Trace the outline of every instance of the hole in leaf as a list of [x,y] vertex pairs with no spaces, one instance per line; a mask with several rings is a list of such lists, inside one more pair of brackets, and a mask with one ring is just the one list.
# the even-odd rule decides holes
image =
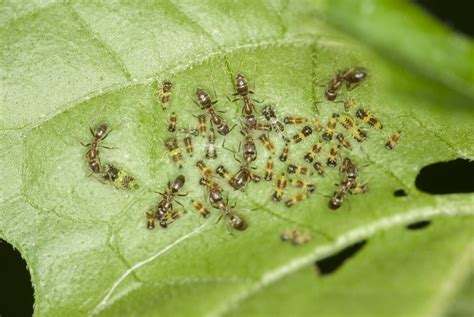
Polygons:
[[470,1],[460,1],[430,0],[415,0],[414,2],[426,10],[437,18],[457,31],[473,37],[474,35],[474,30],[470,12],[472,12],[472,6]]
[[31,278],[25,262],[21,256],[21,254],[5,241],[0,239],[0,316],[33,316],[33,302],[34,304],[33,289],[31,283]]
[[408,195],[404,189],[398,189],[394,191],[393,195],[396,197],[404,197]]
[[367,240],[362,240],[358,242],[347,247],[336,254],[317,261],[315,263],[316,268],[320,275],[325,275],[330,274],[334,272],[340,268],[344,263],[347,260],[361,250],[363,246],[367,243]]
[[431,224],[431,221],[429,220],[423,220],[421,221],[415,222],[407,225],[406,228],[409,230],[418,230],[423,229],[427,227]]
[[470,193],[474,191],[474,161],[469,161],[465,159],[458,159],[446,162],[440,162],[428,165],[422,168],[417,176],[415,183],[416,187],[420,190],[432,194]]

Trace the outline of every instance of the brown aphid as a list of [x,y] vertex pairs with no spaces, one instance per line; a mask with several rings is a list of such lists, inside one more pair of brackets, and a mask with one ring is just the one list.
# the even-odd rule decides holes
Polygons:
[[363,121],[371,126],[376,128],[378,129],[382,129],[383,127],[379,120],[364,108],[359,108],[356,112],[356,116]]
[[305,192],[312,193],[316,190],[316,186],[315,185],[303,180],[297,179],[291,179],[290,182],[291,185],[298,188],[303,189]]
[[245,162],[249,163],[256,160],[257,156],[257,151],[255,143],[253,139],[249,134],[245,138],[245,142],[243,148],[243,157]]
[[155,216],[152,210],[150,210],[146,212],[147,222],[147,229],[151,230],[155,228]]
[[185,185],[185,179],[184,175],[179,175],[172,183],[168,182],[167,188],[164,193],[159,193],[162,197],[161,201],[158,203],[157,210],[155,214],[155,218],[159,221],[161,227],[166,228],[168,224],[174,221],[179,215],[176,212],[176,218],[174,215],[170,216],[170,213],[173,213],[173,201],[175,201],[175,198],[180,189]]
[[337,115],[338,121],[345,129],[350,130],[354,128],[355,127],[355,123],[353,119],[349,116],[345,115]]
[[283,172],[278,178],[276,184],[276,188],[272,196],[272,200],[277,201],[281,201],[283,194],[284,196],[284,191],[287,185],[287,178],[285,174]]
[[352,160],[347,157],[343,159],[340,169],[341,174],[342,174],[344,179],[352,181],[355,181],[358,177],[358,170],[356,166],[352,161]]
[[199,184],[206,187],[208,191],[208,198],[211,205],[215,207],[216,205],[217,204],[223,201],[223,196],[220,188],[218,184],[210,181],[209,179],[205,178],[201,178],[199,182]]
[[315,162],[313,165],[313,167],[320,176],[324,176],[324,170],[321,163],[319,162]]
[[350,150],[352,149],[351,143],[345,138],[343,134],[340,133],[336,135],[336,139],[338,140],[341,145]]
[[395,147],[399,140],[401,136],[401,131],[397,131],[399,132],[396,132],[391,135],[390,136],[385,144],[385,148],[389,150],[391,150]]
[[210,213],[204,205],[203,203],[196,201],[192,199],[191,201],[193,206],[198,214],[204,218],[208,218],[210,215]]
[[262,131],[271,132],[272,130],[272,125],[267,123],[257,122],[254,129]]
[[180,168],[182,168],[182,154],[177,142],[176,138],[170,138],[165,142],[165,146],[169,152],[169,153],[173,160],[178,166]]
[[193,155],[193,147],[192,138],[190,136],[186,136],[183,140],[183,141],[185,145],[186,151],[191,158]]
[[306,167],[301,165],[289,164],[287,168],[287,172],[290,174],[309,175],[313,175],[313,173]]
[[343,103],[345,111],[349,111],[350,109],[351,108],[356,105],[356,99],[353,97],[350,98],[343,101],[337,101],[337,103]]
[[289,208],[296,204],[297,203],[302,201],[308,198],[308,195],[305,193],[301,193],[293,197],[285,202],[285,206]]
[[360,128],[356,126],[354,126],[354,128],[350,130],[351,135],[355,140],[359,142],[359,143],[364,141],[367,139],[367,135],[365,131]]
[[337,160],[338,150],[337,146],[333,145],[330,149],[328,156],[327,162],[327,166],[330,167],[335,167],[337,164]]
[[285,230],[281,235],[281,239],[284,241],[291,241],[293,245],[301,245],[311,240],[313,238],[308,234],[304,234],[301,232],[297,230]]
[[168,81],[164,81],[162,84],[160,91],[160,102],[163,110],[165,110],[168,108],[171,95],[172,83]]
[[265,172],[265,176],[264,177],[265,181],[271,181],[273,178],[273,161],[271,157],[270,156],[267,160]]
[[213,107],[214,104],[218,102],[216,101],[218,100],[212,101],[209,95],[203,90],[198,88],[196,92],[196,96],[198,101],[198,104],[202,109],[207,111],[211,119],[211,123],[215,125],[218,133],[222,135],[227,135],[230,131],[229,127],[224,121],[221,116],[218,115]]
[[323,143],[319,142],[313,145],[310,152],[306,153],[304,157],[304,160],[309,163],[312,163],[317,156],[318,156],[322,149],[322,144]]
[[206,136],[207,128],[206,117],[204,114],[200,114],[202,115],[197,116],[198,122],[199,134],[200,132],[201,137],[205,137]]
[[212,170],[208,167],[207,166],[202,160],[200,160],[196,162],[196,166],[200,169],[201,173],[207,178],[211,178],[213,175]]
[[211,126],[209,130],[208,141],[206,152],[206,156],[205,154],[206,159],[216,159],[217,157],[217,151],[215,145],[216,139],[216,135],[213,127]]
[[307,126],[304,126],[302,130],[291,138],[291,143],[299,143],[305,139],[307,137],[312,134],[312,131],[311,127]]
[[284,118],[284,123],[286,124],[297,125],[302,124],[306,124],[307,120],[306,118],[302,117],[290,117],[288,116]]
[[216,169],[216,174],[217,174],[224,179],[232,186],[233,182],[233,179],[231,175],[230,175],[228,171],[223,165],[219,165]]
[[286,162],[288,158],[289,149],[288,144],[288,143],[286,143],[282,150],[282,152],[279,157],[279,160],[282,162]]
[[272,128],[272,130],[279,133],[284,131],[284,124],[278,120],[276,116],[274,111],[271,106],[266,106],[262,109],[262,113],[265,118],[270,124]]
[[249,90],[248,83],[244,76],[240,74],[237,74],[235,84],[237,92],[233,94],[241,97],[244,104],[243,108],[242,109],[242,113],[246,115],[252,115],[253,111],[255,111],[255,108],[251,101],[249,94],[253,93],[253,92]]
[[124,170],[111,163],[107,163],[103,169],[102,176],[105,181],[110,181],[116,188],[120,189],[131,190],[135,190],[139,188],[139,186],[134,177],[130,175]]
[[314,117],[312,118],[313,130],[317,132],[321,132],[322,131],[324,127],[321,122],[317,117]]
[[354,187],[349,190],[350,193],[354,195],[363,194],[368,192],[369,188],[367,183],[361,185],[359,184],[358,184]]
[[337,114],[333,114],[333,117],[332,117],[328,120],[327,125],[322,134],[322,138],[327,141],[331,141],[335,132],[337,122],[336,117],[337,119]]
[[101,173],[101,166],[99,158],[99,153],[100,141],[103,141],[108,135],[107,130],[108,132],[108,127],[105,123],[98,126],[95,130],[89,129],[93,137],[91,143],[85,144],[81,142],[82,145],[86,147],[90,147],[86,153],[86,157],[88,161],[88,165],[92,173]]
[[176,130],[177,120],[177,116],[175,112],[172,112],[170,118],[169,124],[168,127],[168,131],[171,132],[175,132]]
[[263,134],[259,136],[259,139],[266,148],[270,153],[275,154],[275,147],[273,143],[270,140],[266,134]]

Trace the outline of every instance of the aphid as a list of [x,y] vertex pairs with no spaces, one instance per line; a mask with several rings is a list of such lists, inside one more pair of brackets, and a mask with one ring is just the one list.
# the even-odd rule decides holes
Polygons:
[[336,99],[338,92],[342,85],[345,80],[348,91],[352,89],[365,79],[367,75],[366,71],[362,68],[358,67],[355,67],[337,74],[336,76],[331,79],[325,91],[325,95],[328,101],[333,101]]
[[302,201],[308,198],[308,195],[306,193],[302,193],[293,197],[285,202],[285,206],[289,208],[296,204],[297,203]]
[[134,177],[128,174],[126,171],[119,168],[111,163],[105,164],[104,170],[102,176],[104,180],[112,182],[115,187],[121,189],[131,190],[135,190],[139,188],[139,186]]
[[301,232],[297,230],[285,230],[281,235],[281,239],[284,241],[291,241],[293,245],[301,245],[311,240],[313,238],[308,234],[304,234]]
[[270,156],[267,160],[265,172],[265,177],[263,178],[267,181],[271,181],[273,177],[273,162],[271,157]]
[[252,112],[256,110],[250,99],[249,94],[253,93],[253,92],[249,90],[247,81],[243,75],[239,74],[237,74],[236,79],[236,88],[237,92],[233,94],[235,95],[239,95],[241,97],[244,104],[242,111],[243,114],[248,115],[252,115]]
[[307,120],[306,118],[302,117],[288,117],[288,116],[284,118],[284,123],[287,124],[291,124],[295,125],[302,124],[306,124]]
[[343,175],[343,177],[347,180],[354,181],[357,179],[358,175],[358,171],[356,165],[348,158],[344,158],[341,165],[340,170],[340,171]]
[[192,204],[198,214],[202,216],[204,218],[208,218],[210,215],[210,213],[204,205],[203,203],[196,201],[192,199]]
[[183,141],[185,145],[186,151],[188,154],[188,155],[192,157],[193,155],[193,149],[192,138],[190,136],[186,136],[183,140]]
[[152,210],[150,210],[146,212],[147,222],[147,229],[151,230],[155,228],[155,216]]
[[257,122],[255,126],[255,129],[258,130],[262,131],[271,132],[272,130],[272,125],[270,124],[265,123]]
[[217,104],[217,100],[212,101],[209,95],[203,90],[198,88],[196,92],[196,96],[198,100],[199,104],[198,104],[203,110],[207,110],[209,115],[211,119],[211,123],[217,126],[217,132],[222,135],[227,135],[230,131],[229,127],[219,115],[218,116],[213,106],[216,102]]
[[170,117],[170,121],[168,127],[168,131],[171,132],[176,132],[177,116],[175,112],[172,112]]
[[196,166],[200,169],[201,173],[207,178],[211,178],[213,175],[212,170],[208,168],[206,164],[201,160],[200,160],[196,162]]
[[87,147],[90,146],[89,150],[86,153],[86,157],[88,160],[88,165],[92,173],[101,173],[101,167],[99,157],[99,151],[100,141],[104,140],[108,135],[107,131],[109,127],[105,123],[98,126],[95,130],[89,129],[93,137],[91,143],[85,144],[81,142],[82,145]]
[[361,142],[365,141],[367,139],[367,135],[365,131],[360,128],[356,126],[354,128],[350,130],[350,132],[352,136],[356,141]]
[[334,144],[330,149],[328,156],[327,162],[327,166],[330,167],[335,167],[337,164],[337,160],[338,150],[336,146]]
[[401,131],[397,131],[399,132],[396,132],[391,135],[390,136],[385,144],[386,149],[391,150],[393,149],[398,142],[401,136]]
[[357,118],[361,119],[362,120],[369,125],[378,129],[382,129],[383,127],[379,120],[376,118],[369,112],[363,108],[359,108],[356,113]]
[[343,134],[340,133],[336,135],[336,139],[338,140],[341,145],[348,149],[352,149],[351,143],[345,138]]
[[199,132],[202,138],[206,136],[207,129],[206,116],[203,114],[202,114],[198,116],[197,115],[199,128]]
[[282,150],[282,153],[280,154],[279,159],[281,162],[286,162],[288,157],[289,149],[288,144],[287,142]]
[[219,165],[216,169],[216,173],[221,177],[224,179],[232,186],[233,182],[233,178],[232,177],[229,173],[227,169],[222,165]]
[[313,184],[309,183],[309,182],[298,179],[291,179],[290,182],[291,185],[298,188],[303,189],[305,192],[312,193],[316,190],[316,186]]
[[259,136],[259,139],[266,148],[270,153],[275,154],[275,147],[274,145],[270,140],[266,134],[263,134]]
[[312,134],[312,130],[311,127],[307,126],[304,126],[302,130],[298,133],[292,137],[291,143],[299,143],[305,139],[307,137]]
[[345,115],[337,115],[338,121],[345,129],[350,130],[354,128],[355,126],[354,120],[349,116]]
[[312,146],[311,151],[305,154],[307,155],[304,156],[304,160],[309,163],[312,163],[321,151],[322,149],[322,144],[320,141]]
[[172,84],[168,81],[164,81],[162,84],[160,91],[160,102],[163,110],[165,110],[168,108],[169,102],[171,95]]
[[281,201],[285,189],[287,185],[287,178],[285,174],[283,172],[278,178],[276,184],[276,188],[272,196],[272,199],[275,201]]
[[339,103],[343,103],[345,111],[349,111],[356,103],[356,99],[353,97],[350,98],[343,101],[336,101]]
[[179,130],[187,136],[192,136],[197,137],[199,134],[199,130],[195,128],[182,128]]
[[324,176],[324,170],[321,163],[319,162],[315,162],[313,165],[313,166],[316,171],[320,176]]
[[321,132],[324,127],[323,126],[321,122],[317,117],[314,117],[312,118],[313,130],[317,132]]
[[257,151],[255,143],[252,137],[248,135],[245,138],[245,142],[243,148],[243,155],[244,161],[249,163],[256,160],[257,156]]
[[368,188],[368,184],[363,184],[361,185],[357,184],[357,185],[349,190],[350,193],[354,195],[367,193],[369,189]]
[[217,157],[217,153],[215,145],[216,137],[214,130],[215,129],[211,126],[209,130],[208,141],[208,143],[206,153],[206,159],[216,159]]
[[250,175],[249,175],[251,180],[256,183],[260,182],[261,178],[260,176],[251,171],[250,170]]
[[287,168],[287,172],[290,174],[308,175],[312,175],[313,173],[309,171],[310,170],[306,167],[301,165],[289,164]]
[[[179,216],[179,214],[173,210],[173,202],[178,194],[179,190],[184,186],[185,182],[185,178],[183,175],[179,175],[172,183],[168,182],[167,188],[164,193],[159,193],[162,197],[161,201],[158,203],[157,210],[155,214],[155,218],[159,221],[161,227],[165,228],[171,223],[175,221]],[[186,196],[184,195],[178,195],[181,196]]]
[[178,166],[180,168],[182,168],[182,154],[180,149],[178,146],[176,138],[170,138],[165,142],[165,146],[169,152],[169,153],[173,160]]
[[205,178],[201,178],[199,182],[199,184],[206,187],[208,191],[209,196],[208,194],[209,202],[210,202],[212,206],[214,206],[223,200],[223,198],[221,190],[218,184],[210,181],[209,179]]
[[333,136],[333,135],[335,132],[337,122],[336,117],[338,116],[333,114],[333,118],[332,116],[328,121],[327,125],[323,132],[322,137],[324,140],[328,141],[332,140]]
[[262,109],[262,113],[266,120],[271,123],[272,130],[278,132],[282,132],[284,131],[284,127],[283,123],[278,120],[276,116],[274,111],[271,106],[266,106]]

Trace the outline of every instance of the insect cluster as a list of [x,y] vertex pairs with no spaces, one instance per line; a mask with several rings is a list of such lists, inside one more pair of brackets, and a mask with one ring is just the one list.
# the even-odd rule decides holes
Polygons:
[[[379,130],[383,128],[382,123],[366,108],[358,107],[355,98],[337,101],[338,95],[345,85],[348,93],[367,79],[367,73],[362,67],[354,67],[336,74],[325,87],[324,94],[327,101],[344,104],[344,111],[335,111],[327,118],[317,115],[310,118],[296,115],[286,115],[280,120],[277,107],[252,98],[253,92],[244,76],[239,74],[235,77],[233,99],[241,108],[240,118],[229,124],[221,115],[217,103],[205,90],[197,88],[194,96],[195,110],[199,109],[200,113],[195,113],[195,127],[181,128],[176,112],[170,113],[167,131],[171,134],[164,141],[164,149],[178,169],[182,168],[185,157],[194,158],[197,154],[192,141],[200,137],[206,142],[205,149],[194,163],[200,174],[199,185],[205,193],[205,201],[190,197],[190,202],[197,214],[207,219],[213,210],[218,211],[231,228],[241,231],[247,229],[247,221],[235,210],[236,204],[229,204],[226,191],[244,191],[250,183],[273,182],[270,201],[283,204],[289,208],[318,194],[328,197],[328,206],[332,211],[340,208],[349,195],[365,194],[369,191],[368,181],[360,177],[360,168],[351,156],[354,141],[361,144],[367,140],[370,129]],[[156,221],[163,229],[176,221],[184,211],[184,207],[178,199],[189,195],[180,192],[185,186],[185,175],[179,174],[174,180],[170,180],[155,206],[146,212],[147,228],[153,230]],[[117,188],[129,188],[137,186],[134,178],[110,163],[102,166],[99,159],[99,145],[107,136],[107,126],[103,124],[91,132],[93,137],[86,155],[91,172],[100,175],[103,180],[112,182]],[[336,188],[332,193],[325,194],[318,191],[317,182],[328,174],[328,168],[337,171],[338,177]],[[218,164],[215,170],[207,165],[218,158],[218,149],[230,152],[239,166],[237,170],[231,170],[223,164]],[[172,82],[164,81],[159,90],[159,100],[163,110],[167,110],[172,102]],[[281,237],[297,245],[309,241],[310,237],[295,230],[283,232]],[[238,150],[225,147],[225,142],[232,132],[241,137]],[[400,138],[400,130],[391,135],[385,143],[387,150],[393,150]],[[255,166],[259,155],[265,158],[264,166]],[[302,155],[298,148],[306,149]]]

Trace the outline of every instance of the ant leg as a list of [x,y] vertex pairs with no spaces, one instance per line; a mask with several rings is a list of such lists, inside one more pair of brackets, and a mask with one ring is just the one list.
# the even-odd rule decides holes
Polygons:
[[94,131],[90,126],[89,128],[90,132],[93,137],[95,135]]
[[235,124],[230,128],[229,133],[238,125],[236,124]]
[[91,143],[85,144],[81,141],[79,141],[82,146],[87,147],[91,145]]

